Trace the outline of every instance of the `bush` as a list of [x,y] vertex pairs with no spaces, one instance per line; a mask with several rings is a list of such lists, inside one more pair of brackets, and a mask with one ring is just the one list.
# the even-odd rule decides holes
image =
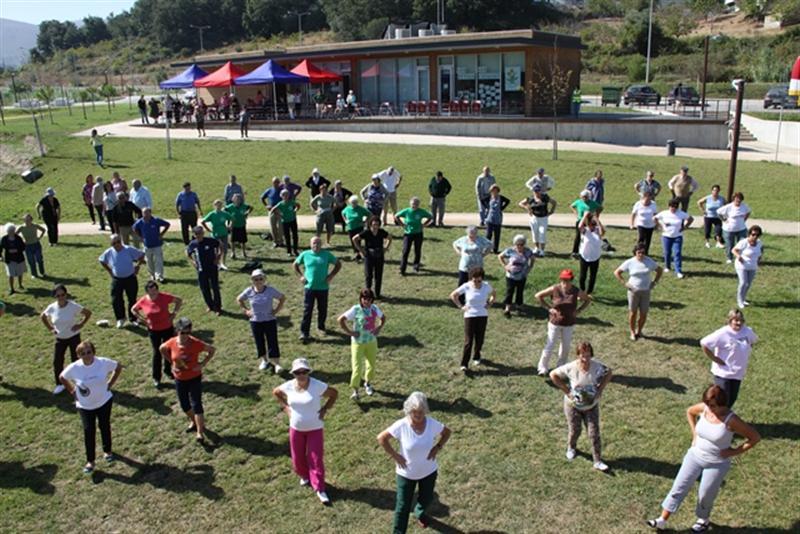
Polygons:
[[635,82],[644,80],[646,73],[646,60],[642,56],[636,55],[629,58],[627,62],[627,74],[629,82]]

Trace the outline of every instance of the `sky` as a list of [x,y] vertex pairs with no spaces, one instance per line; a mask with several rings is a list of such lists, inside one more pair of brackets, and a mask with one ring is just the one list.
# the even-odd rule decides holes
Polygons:
[[0,18],[4,18],[37,25],[44,20],[78,21],[87,16],[97,16],[105,19],[112,12],[116,14],[129,9],[133,6],[136,0],[0,0]]

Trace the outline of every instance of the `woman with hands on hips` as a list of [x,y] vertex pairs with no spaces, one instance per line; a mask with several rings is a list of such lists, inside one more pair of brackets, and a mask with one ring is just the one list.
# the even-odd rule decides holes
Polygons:
[[81,343],[80,332],[91,316],[92,312],[70,299],[66,286],[58,283],[53,290],[53,295],[56,300],[47,307],[40,315],[42,321],[46,327],[55,337],[55,344],[53,362],[53,368],[56,386],[52,394],[60,394],[65,388],[62,384],[59,377],[64,367],[64,358],[68,348],[70,352],[71,362],[75,362],[77,358],[77,347]]

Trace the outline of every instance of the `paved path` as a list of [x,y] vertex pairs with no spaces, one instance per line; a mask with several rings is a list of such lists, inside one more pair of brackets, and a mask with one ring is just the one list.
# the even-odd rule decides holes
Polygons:
[[[552,150],[552,140],[523,140],[477,137],[395,134],[340,132],[320,132],[281,130],[262,130],[250,129],[250,141],[268,140],[273,141],[315,141],[420,145],[437,145],[467,147],[493,147],[498,148]],[[646,156],[665,156],[665,146],[626,146],[591,142],[559,141],[559,150]],[[95,127],[101,132],[119,137],[165,139],[165,129],[141,126],[137,121],[128,121]],[[738,160],[756,161],[774,160],[774,146],[754,142],[741,144]],[[725,150],[702,149],[678,147],[676,153],[679,158],[694,158],[730,160],[730,153]],[[241,142],[238,127],[233,125],[228,129],[208,129],[206,140],[233,140]],[[800,166],[800,151],[786,148],[780,152],[778,160]],[[198,139],[195,129],[183,128],[173,129],[169,131],[172,139]],[[89,137],[91,130],[86,130],[72,135]]]
[[[749,224],[757,224],[761,226],[766,234],[796,236],[800,236],[800,222],[772,220],[748,219]],[[59,224],[59,235],[98,235],[98,227],[87,222],[69,222]],[[445,222],[450,226],[465,226],[478,223],[477,214],[471,213],[446,213]],[[612,227],[629,228],[630,214],[608,214],[604,213],[601,218],[606,226]],[[527,228],[529,217],[523,213],[509,213],[504,215],[504,226]],[[574,227],[575,217],[571,214],[555,214],[550,217],[550,226],[563,227]],[[250,230],[263,230],[269,227],[268,216],[254,216],[248,218],[248,226]],[[315,224],[313,215],[298,215],[298,227],[305,229],[313,229]],[[169,232],[180,232],[180,226],[179,219],[170,219],[171,227]]]

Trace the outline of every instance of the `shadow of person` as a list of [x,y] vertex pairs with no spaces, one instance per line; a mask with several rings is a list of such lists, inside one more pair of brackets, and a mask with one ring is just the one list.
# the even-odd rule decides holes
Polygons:
[[532,366],[522,367],[512,367],[483,358],[482,363],[483,369],[479,368],[474,368],[475,375],[498,376],[531,376],[536,375],[537,371],[536,367]]
[[20,402],[23,406],[33,408],[55,408],[64,412],[75,413],[73,399],[67,395],[63,395],[55,398],[50,391],[42,388],[28,388],[4,382],[0,382],[0,386],[12,392],[14,395],[0,395],[0,402]]
[[[26,304],[22,303],[14,303],[5,301],[5,313],[10,316],[15,316],[20,317],[25,316],[30,317],[35,316],[40,314],[32,307]],[[50,293],[48,291],[48,296]]]
[[123,391],[113,390],[113,403],[134,409],[138,411],[145,410],[151,410],[160,415],[170,415],[172,411],[165,398],[157,397],[139,397]]
[[414,335],[403,335],[401,336],[379,336],[381,346],[387,347],[392,346],[423,348],[424,344],[419,341]]
[[202,385],[204,393],[207,393],[228,399],[238,397],[251,399],[256,401],[261,400],[260,391],[261,385],[256,383],[240,384],[229,384],[224,382],[214,381],[204,381]]
[[606,460],[606,462],[614,471],[637,472],[645,473],[670,479],[674,478],[678,471],[680,465],[644,457],[621,457],[613,460]]
[[664,377],[649,377],[633,376],[614,374],[612,377],[611,382],[625,386],[646,389],[658,389],[662,388],[672,392],[683,394],[687,392],[687,388],[681,384],[675,383],[672,379]]
[[[484,408],[478,406],[469,400],[462,397],[459,397],[451,401],[444,401],[428,397],[428,404],[431,412],[444,412],[466,414],[470,414],[480,418],[489,418],[493,416],[493,412]],[[405,395],[386,390],[374,390],[378,394],[393,400],[392,401],[383,403],[383,407],[401,410],[406,399]]]
[[22,462],[3,462],[0,462],[0,488],[8,489],[25,487],[37,494],[46,495],[52,495],[55,491],[55,487],[51,482],[58,470],[57,466],[53,464],[43,464],[26,468]]
[[763,439],[786,439],[794,441],[800,440],[800,425],[789,422],[785,422],[781,423],[751,423],[756,429]]
[[677,344],[689,347],[699,347],[699,341],[698,339],[682,337],[667,338],[662,336],[653,336],[648,334],[640,336],[642,339],[646,339],[654,341],[658,343],[667,344]]
[[275,443],[259,437],[239,434],[233,435],[216,435],[208,430],[206,433],[213,437],[221,446],[225,446],[229,445],[240,449],[252,455],[258,456],[279,457],[286,457],[290,456],[290,451],[288,442],[282,443]]

